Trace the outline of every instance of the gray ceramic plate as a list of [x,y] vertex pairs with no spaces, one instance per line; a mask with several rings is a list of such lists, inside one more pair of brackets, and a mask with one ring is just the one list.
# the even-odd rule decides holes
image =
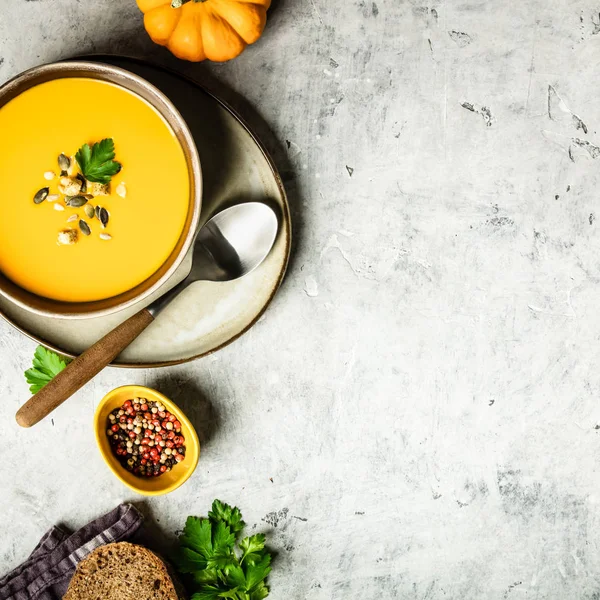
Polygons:
[[[114,365],[130,367],[156,367],[188,361],[203,356],[221,348],[237,338],[258,320],[275,294],[283,278],[289,257],[291,238],[291,222],[285,191],[275,166],[262,145],[234,111],[197,84],[176,74],[133,59],[105,56],[97,59],[126,69],[142,76],[164,92],[177,107],[189,125],[199,150],[204,180],[204,188],[201,224],[223,207],[245,201],[264,201],[279,210],[280,228],[272,253],[258,269],[238,281],[223,283],[199,282],[194,284],[169,306],[149,328],[120,355]],[[138,304],[111,316],[81,320],[51,318],[33,314],[0,297],[0,313],[6,320],[28,336],[57,351],[71,356],[79,354],[116,325],[140,309],[144,304]],[[189,263],[185,261],[173,278],[172,284],[183,278]]]

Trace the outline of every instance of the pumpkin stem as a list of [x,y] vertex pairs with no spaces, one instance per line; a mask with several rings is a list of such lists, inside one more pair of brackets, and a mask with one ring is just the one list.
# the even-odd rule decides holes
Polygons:
[[[172,0],[171,5],[172,8],[179,8],[184,4],[188,2],[193,1],[191,0]],[[206,0],[192,0],[196,3],[201,2],[205,2]]]

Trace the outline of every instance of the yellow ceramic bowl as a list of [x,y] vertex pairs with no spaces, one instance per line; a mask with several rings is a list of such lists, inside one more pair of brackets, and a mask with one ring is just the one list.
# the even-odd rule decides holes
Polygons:
[[[197,465],[200,451],[200,446],[197,434],[193,426],[177,405],[159,392],[147,387],[136,385],[126,385],[115,389],[108,393],[102,400],[96,410],[94,420],[96,440],[101,453],[110,470],[127,486],[142,495],[153,496],[170,493],[183,484],[191,476]],[[147,479],[138,477],[123,468],[116,456],[112,452],[106,432],[108,425],[108,416],[111,411],[122,406],[125,401],[139,397],[152,401],[158,401],[177,417],[182,426],[181,432],[185,439],[186,453],[185,460],[177,464],[169,471],[159,476]]]

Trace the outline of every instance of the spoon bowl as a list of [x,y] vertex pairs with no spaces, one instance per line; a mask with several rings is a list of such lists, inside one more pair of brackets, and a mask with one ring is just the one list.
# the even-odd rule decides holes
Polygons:
[[[264,204],[256,202],[250,202],[233,206],[215,215],[200,229],[193,250],[193,265],[189,276],[194,280],[228,281],[236,279],[252,271],[261,264],[271,250],[277,234],[278,224],[276,215],[271,208]],[[209,263],[204,263],[199,255],[211,257]]]
[[198,232],[192,251],[192,267],[186,278],[146,308],[154,318],[176,297],[192,283],[203,280],[207,281],[222,282],[235,280],[249,273],[259,266],[269,254],[277,235],[278,223],[275,213],[269,206],[258,202],[252,202],[232,206],[214,215]]

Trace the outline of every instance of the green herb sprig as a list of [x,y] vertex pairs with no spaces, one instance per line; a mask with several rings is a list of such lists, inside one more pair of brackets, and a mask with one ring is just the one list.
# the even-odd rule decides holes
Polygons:
[[86,180],[102,184],[108,184],[113,176],[117,174],[121,169],[122,165],[118,162],[114,161],[115,155],[115,150],[113,138],[107,138],[95,143],[91,148],[88,144],[84,144],[78,151],[75,156],[77,162],[82,173]]
[[265,583],[265,579],[271,570],[271,555],[265,548],[265,534],[256,534],[239,540],[240,534],[245,525],[239,510],[215,499],[207,518],[188,517],[183,533],[180,537],[180,544],[173,560],[179,572],[193,576],[194,592],[190,600],[216,600],[220,599],[243,600],[262,600],[268,596],[269,590]]
[[27,383],[30,384],[30,393],[37,393],[59,373],[67,367],[69,360],[64,358],[52,351],[47,349],[42,346],[38,346],[35,351],[32,367],[24,373]]

